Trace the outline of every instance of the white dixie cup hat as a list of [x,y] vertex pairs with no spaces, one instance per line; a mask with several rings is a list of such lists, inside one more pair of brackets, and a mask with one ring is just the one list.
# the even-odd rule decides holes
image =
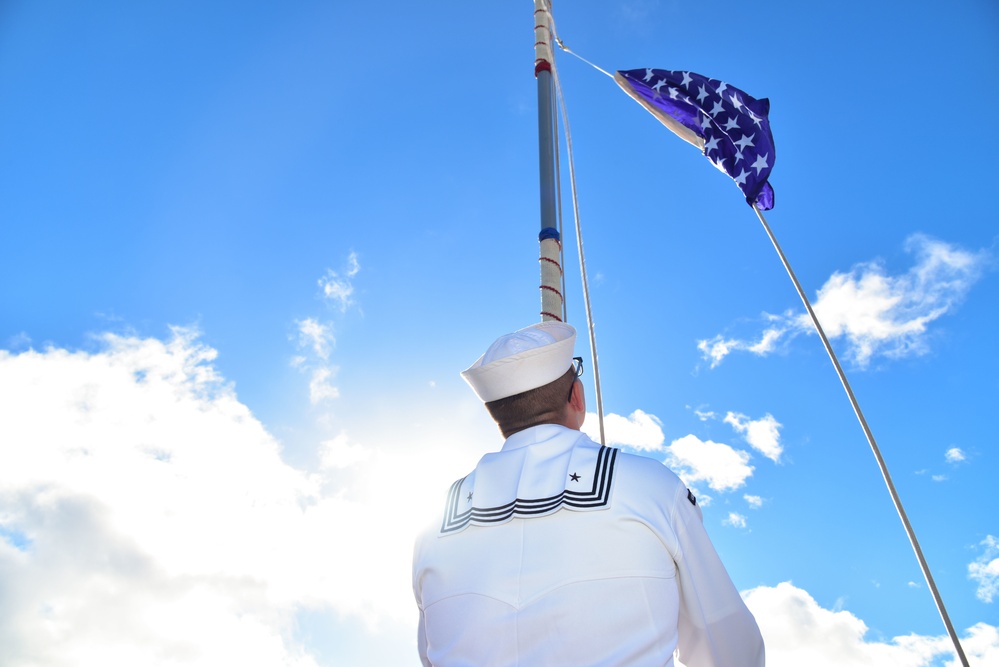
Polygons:
[[549,321],[532,325],[498,338],[476,362],[460,374],[484,403],[511,396],[543,386],[557,379],[567,372],[572,365],[573,354],[576,332],[573,326],[561,322]]

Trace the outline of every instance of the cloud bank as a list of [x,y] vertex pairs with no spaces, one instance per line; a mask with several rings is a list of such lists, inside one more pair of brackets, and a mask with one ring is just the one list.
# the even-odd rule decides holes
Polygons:
[[[98,352],[29,351],[14,355],[0,350],[0,619],[0,665],[280,665],[311,666],[317,663],[294,636],[296,613],[317,609],[360,618],[373,627],[383,620],[408,623],[414,614],[408,574],[412,540],[438,499],[423,488],[444,489],[450,480],[436,479],[421,461],[436,454],[426,446],[411,452],[390,452],[352,442],[344,435],[323,444],[321,469],[316,474],[294,469],[281,460],[280,445],[237,398],[212,365],[216,352],[200,343],[193,331],[176,328],[170,341],[104,335]],[[324,472],[342,475],[332,490]]]
[[[811,667],[882,667],[887,664],[902,667],[922,667],[937,664],[939,659],[948,659],[947,666],[958,665],[952,643],[946,634],[934,637],[911,635],[895,637],[888,641],[869,640],[865,638],[868,628],[863,621],[847,611],[833,611],[823,608],[805,591],[794,586],[788,581],[773,587],[760,587],[744,592],[743,597],[758,621],[766,643],[768,667],[798,667],[805,664]],[[999,664],[999,628],[979,622],[966,631],[961,639],[962,646],[971,663],[983,665]]]
[[[412,539],[451,483],[429,463],[467,448],[467,432],[448,442],[414,442],[392,450],[341,434],[317,444],[320,457],[317,471],[298,470],[282,461],[280,444],[239,400],[212,364],[217,354],[188,329],[175,329],[168,341],[105,334],[94,352],[60,350],[0,352],[0,614],[0,664],[12,667],[221,665],[314,667],[320,663],[317,646],[295,632],[299,614],[325,610],[336,618],[359,618],[369,627],[403,628],[391,642],[413,642],[415,618],[409,578]],[[824,610],[804,591],[786,583],[747,591],[746,598],[765,632],[769,665],[927,665],[948,651],[946,637],[905,636],[884,642],[866,640],[864,623],[847,612]],[[747,453],[689,435],[670,444],[668,453],[715,489],[734,489],[751,474]],[[979,664],[993,664],[999,656],[999,630],[981,622],[966,631],[965,649]],[[990,536],[969,574],[978,582],[981,600],[995,594],[996,541]],[[628,420],[641,443],[654,448],[657,419],[635,411]],[[741,527],[746,518],[733,511],[727,521]],[[745,496],[752,508],[759,497]]]

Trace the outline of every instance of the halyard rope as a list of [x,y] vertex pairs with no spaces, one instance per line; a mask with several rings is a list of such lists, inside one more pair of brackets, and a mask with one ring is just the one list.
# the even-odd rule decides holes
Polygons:
[[[574,220],[581,275],[584,302],[591,352],[596,400],[596,412],[598,419],[600,439],[600,444],[606,444],[603,407],[598,358],[591,304],[588,287],[588,280],[584,253],[573,157],[571,132],[567,116],[566,106],[554,57],[551,58],[551,70],[557,96],[558,106],[563,122],[569,168]],[[550,30],[554,39],[562,46],[555,29],[554,20],[549,13]],[[550,13],[550,4],[545,0],[546,7]]]

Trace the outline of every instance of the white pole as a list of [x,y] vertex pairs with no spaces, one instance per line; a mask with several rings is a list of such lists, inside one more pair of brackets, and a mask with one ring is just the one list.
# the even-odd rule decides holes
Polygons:
[[776,238],[759,208],[754,203],[752,206],[768,235],[799,295],[832,362],[854,410],[876,459],[896,509],[901,519],[940,614],[963,667],[969,667],[968,661],[941,598],[912,527],[905,512],[890,475],[886,464],[845,374],[831,345],[802,287],[796,277]]

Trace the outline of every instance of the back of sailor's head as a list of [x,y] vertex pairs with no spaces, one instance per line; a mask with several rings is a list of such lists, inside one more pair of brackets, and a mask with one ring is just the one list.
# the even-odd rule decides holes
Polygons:
[[571,325],[558,322],[542,322],[500,337],[461,375],[484,402],[505,436],[537,423],[561,423],[568,393],[574,377],[572,361],[576,332]]

